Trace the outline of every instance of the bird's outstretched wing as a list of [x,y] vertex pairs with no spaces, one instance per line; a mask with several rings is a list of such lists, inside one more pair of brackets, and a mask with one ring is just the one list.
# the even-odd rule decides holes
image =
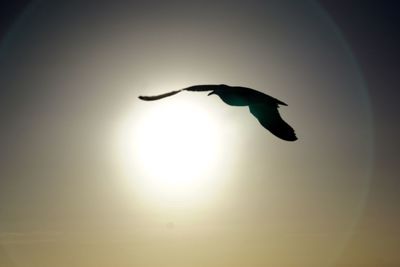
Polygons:
[[271,132],[271,133],[280,138],[287,141],[293,141],[298,140],[292,127],[285,122],[281,117],[276,106],[274,106],[263,104],[254,104],[249,106],[250,112],[256,117],[262,126]]
[[197,92],[210,91],[214,90],[220,86],[221,85],[197,85],[195,86],[188,87],[180,90],[173,91],[166,93],[154,96],[139,96],[139,99],[146,101],[152,101],[157,100],[174,95],[183,91],[192,91]]
[[174,95],[182,91],[183,90],[176,90],[178,91],[173,91],[166,93],[154,96],[139,96],[139,99],[147,101],[152,101],[157,100]]

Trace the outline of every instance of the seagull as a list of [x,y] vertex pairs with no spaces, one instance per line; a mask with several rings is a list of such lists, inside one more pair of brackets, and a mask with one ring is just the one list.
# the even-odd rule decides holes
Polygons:
[[287,106],[287,104],[279,100],[268,95],[253,89],[239,86],[230,86],[223,84],[218,85],[196,85],[162,94],[154,96],[139,96],[139,99],[146,101],[152,101],[175,95],[183,91],[201,92],[206,91],[211,91],[208,95],[218,95],[224,103],[233,106],[248,106],[252,115],[254,115],[263,127],[279,138],[288,141],[293,141],[297,140],[295,132],[291,126],[282,119],[278,111],[279,105]]

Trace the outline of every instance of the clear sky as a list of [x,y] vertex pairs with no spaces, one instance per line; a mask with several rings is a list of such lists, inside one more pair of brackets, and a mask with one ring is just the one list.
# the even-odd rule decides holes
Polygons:
[[[395,61],[383,61],[393,47],[385,42],[394,30],[388,7],[352,4],[345,7],[324,0],[321,5],[311,1],[130,1],[114,1],[110,3],[71,1],[62,4],[40,1],[22,8],[17,20],[4,27],[0,53],[1,122],[0,235],[0,266],[305,266],[394,266],[400,263],[396,250],[399,244],[397,225],[399,221],[395,153],[394,97],[388,96],[395,83],[384,70],[396,69]],[[280,109],[283,118],[295,128],[299,140],[293,143],[281,141],[264,130],[246,108],[229,107],[217,98],[200,93],[183,93],[159,102],[145,103],[137,99],[137,95],[162,93],[196,84],[221,84],[249,86],[288,103]],[[379,25],[387,31],[378,35],[373,22],[363,24],[367,16],[352,16],[361,7],[367,15],[387,11],[388,16]],[[381,38],[385,52],[372,48],[376,39],[366,40],[368,35]],[[379,72],[373,70],[370,61],[378,58]]]

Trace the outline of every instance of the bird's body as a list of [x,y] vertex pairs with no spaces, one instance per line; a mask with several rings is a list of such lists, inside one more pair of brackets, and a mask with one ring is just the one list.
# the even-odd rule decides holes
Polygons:
[[139,96],[140,99],[148,101],[157,100],[174,95],[182,91],[211,91],[208,95],[217,94],[224,103],[233,106],[249,106],[250,111],[259,121],[262,126],[267,129],[276,136],[287,141],[293,141],[297,140],[294,130],[281,118],[278,109],[279,105],[283,105],[287,106],[287,104],[281,101],[263,93],[250,88],[238,86],[230,86],[222,84],[218,85],[197,85],[155,96]]
[[250,88],[235,86],[233,87],[222,84],[217,86],[217,88],[213,89],[213,94],[217,94],[222,100],[224,102],[229,105],[236,106],[248,106],[252,104],[265,104],[274,106],[281,105],[288,105],[270,96],[263,93]]

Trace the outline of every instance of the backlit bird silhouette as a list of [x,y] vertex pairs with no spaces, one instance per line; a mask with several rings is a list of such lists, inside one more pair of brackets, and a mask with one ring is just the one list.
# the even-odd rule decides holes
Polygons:
[[281,101],[263,93],[250,88],[235,86],[230,86],[222,84],[220,85],[197,85],[155,96],[139,96],[139,99],[147,101],[159,100],[160,99],[171,96],[183,91],[212,91],[207,95],[217,95],[227,104],[233,106],[249,106],[250,111],[258,120],[262,126],[271,132],[271,133],[280,138],[287,141],[293,141],[298,140],[292,127],[285,122],[281,117],[278,111],[279,104],[287,106],[287,104]]

